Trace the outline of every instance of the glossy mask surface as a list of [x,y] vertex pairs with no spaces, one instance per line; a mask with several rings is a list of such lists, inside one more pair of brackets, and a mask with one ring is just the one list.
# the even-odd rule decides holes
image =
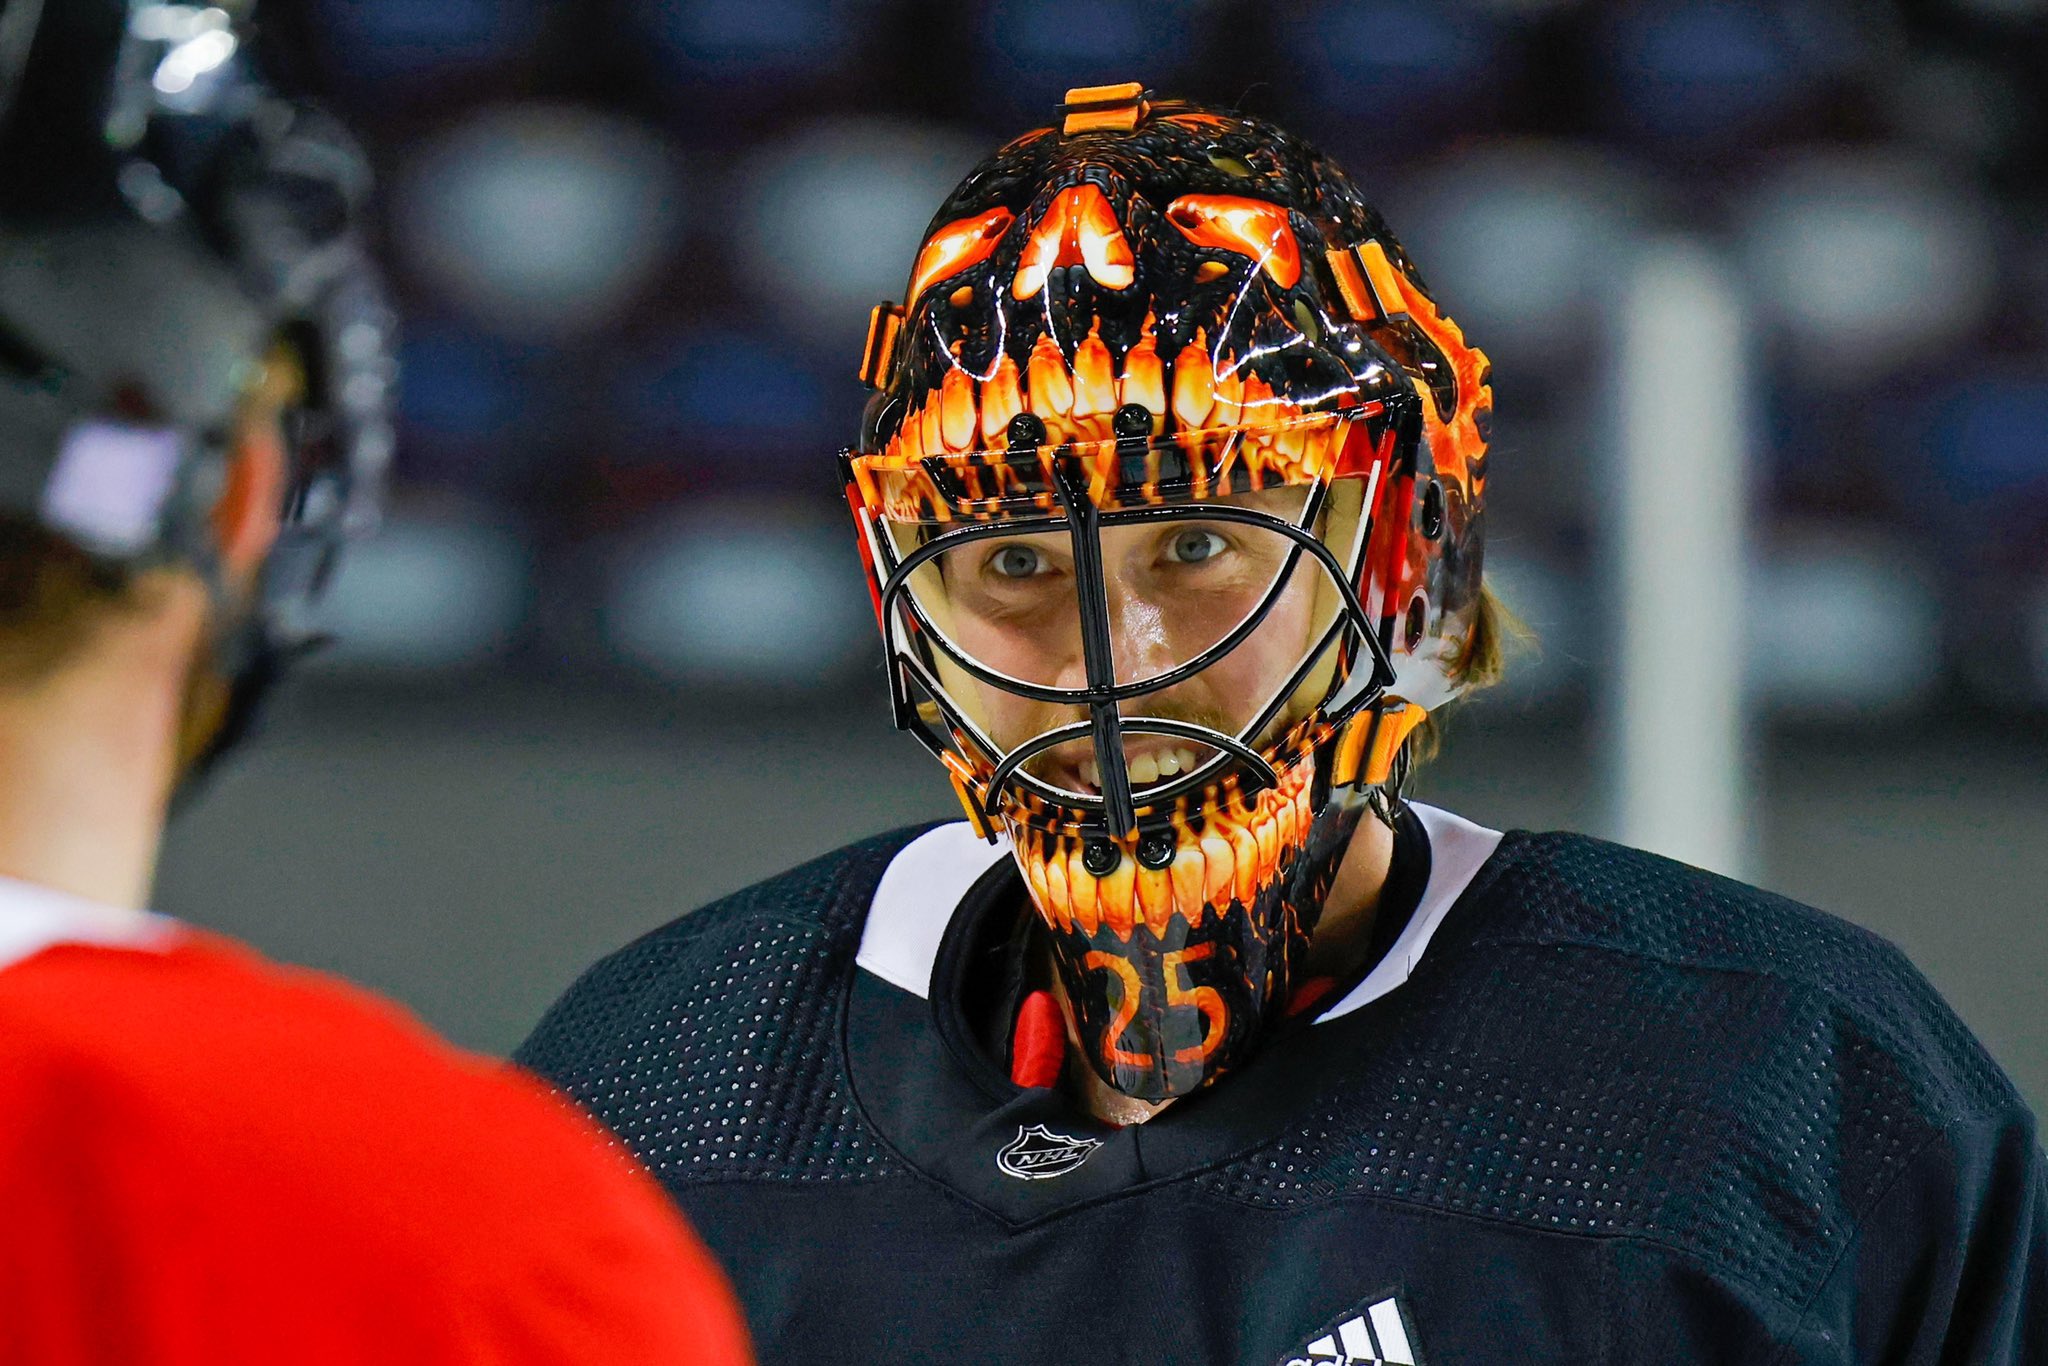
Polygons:
[[1362,802],[1356,789],[1333,790],[1333,762],[1389,692],[1426,709],[1456,691],[1448,674],[1475,607],[1488,390],[1483,359],[1427,298],[1401,248],[1349,178],[1307,145],[1256,119],[1134,98],[1124,112],[1099,109],[1012,142],[971,173],[940,210],[913,265],[905,308],[876,311],[864,370],[876,387],[845,474],[889,654],[895,716],[943,760],[969,813],[987,832],[1007,831],[1044,924],[1088,1064],[1117,1091],[1151,1101],[1190,1093],[1242,1062],[1286,1005]]
[[[1091,1065],[1118,1092],[1152,1101],[1190,1092],[1245,1054],[1288,999],[1351,822],[1331,803],[1317,811],[1309,727],[1277,747],[1262,713],[1284,698],[1330,620],[1320,604],[1340,597],[1321,562],[1272,525],[1225,519],[1230,508],[1281,521],[1312,537],[1329,517],[1306,517],[1309,488],[1291,484],[1170,510],[1138,523],[1102,525],[1080,538],[1071,529],[974,538],[939,556],[927,607],[969,659],[1047,688],[1085,689],[1089,674],[1082,605],[1097,594],[1111,674],[1119,687],[1145,688],[1211,656],[1180,682],[1122,698],[1116,718],[1132,804],[1149,818],[1122,840],[1076,827],[1060,808],[1104,794],[1102,751],[1095,729],[1035,752],[1023,771],[1063,796],[1043,802],[1021,795],[1001,810],[1033,899],[1051,935],[1056,968]],[[1080,705],[1031,699],[977,678],[966,685],[974,710],[996,746],[1013,754],[1086,722]],[[1274,783],[1258,786],[1230,753],[1197,737],[1204,731],[1239,737],[1276,759]],[[1144,730],[1157,722],[1190,728],[1176,735]]]

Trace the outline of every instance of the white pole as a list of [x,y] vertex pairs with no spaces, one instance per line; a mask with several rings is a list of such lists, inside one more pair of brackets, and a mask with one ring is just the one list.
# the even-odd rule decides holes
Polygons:
[[1649,243],[1630,265],[1618,319],[1609,569],[1616,667],[1606,711],[1606,766],[1613,831],[1621,841],[1734,877],[1751,867],[1746,833],[1748,758],[1744,689],[1749,441],[1753,423],[1745,365],[1750,343],[1749,320],[1733,274],[1708,246],[1679,237]]

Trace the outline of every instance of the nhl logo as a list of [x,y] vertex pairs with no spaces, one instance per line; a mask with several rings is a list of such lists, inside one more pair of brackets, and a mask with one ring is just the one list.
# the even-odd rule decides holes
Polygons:
[[1020,1126],[1016,1137],[996,1154],[996,1164],[1004,1174],[1022,1180],[1041,1180],[1059,1177],[1079,1167],[1102,1142],[1097,1139],[1072,1137],[1056,1133],[1041,1125]]

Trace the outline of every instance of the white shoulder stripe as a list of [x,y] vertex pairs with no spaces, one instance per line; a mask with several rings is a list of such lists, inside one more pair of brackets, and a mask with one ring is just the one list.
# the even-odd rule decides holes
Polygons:
[[857,954],[857,965],[891,984],[928,999],[931,974],[946,927],[965,894],[993,864],[1011,853],[1007,837],[992,845],[978,837],[965,820],[936,827],[913,840],[891,860],[876,889]]
[[176,937],[177,921],[151,912],[116,908],[18,880],[0,877],[0,968],[8,967],[49,947],[66,943],[151,950],[164,948]]
[[[914,839],[891,860],[877,886],[857,954],[856,965],[901,989],[928,999],[932,971],[944,932],[966,891],[1011,850],[1006,837],[993,845],[981,840],[964,820],[939,826]],[[1431,843],[1431,874],[1420,903],[1387,957],[1354,989],[1319,1017],[1318,1022],[1336,1019],[1392,991],[1409,978],[1447,912],[1497,847],[1502,835],[1428,805],[1411,804]]]
[[1404,984],[1422,959],[1429,942],[1449,910],[1497,848],[1503,835],[1432,806],[1410,803],[1428,836],[1431,856],[1430,875],[1419,904],[1387,955],[1354,989],[1318,1017],[1317,1023],[1328,1022],[1360,1008]]

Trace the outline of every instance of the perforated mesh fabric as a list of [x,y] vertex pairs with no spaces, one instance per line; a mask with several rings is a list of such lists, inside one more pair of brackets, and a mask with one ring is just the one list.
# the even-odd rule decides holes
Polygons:
[[2018,1105],[2009,1083],[1901,953],[1879,938],[1803,906],[1662,859],[1575,836],[1510,835],[1461,914],[1466,948],[1434,947],[1409,985],[1373,1006],[1387,1050],[1332,1081],[1313,1119],[1201,1180],[1206,1191],[1256,1206],[1286,1210],[1347,1195],[1374,1195],[1537,1227],[1599,1235],[1631,1235],[1676,1248],[1789,1304],[1806,1300],[1886,1184],[1945,1123]]
[[[2024,1109],[2008,1081],[1904,957],[1879,938],[1798,904],[1652,856],[1575,836],[1511,834],[1481,873],[1408,983],[1359,1014],[1371,1044],[1333,1070],[1280,1137],[1194,1178],[1204,1192],[1259,1209],[1290,1210],[1351,1196],[1378,1197],[1538,1229],[1645,1240],[1790,1305],[1805,1302],[1893,1179],[1945,1125]],[[570,989],[517,1055],[595,1111],[663,1180],[843,1181],[905,1173],[854,1108],[836,1028],[867,902],[889,858],[918,832],[913,829],[852,846],[681,919],[603,961]]]
[[548,1013],[514,1057],[551,1080],[602,1119],[644,1164],[667,1183],[747,1177],[783,1181],[854,1180],[898,1170],[854,1108],[835,1029],[858,935],[851,933],[887,860],[918,831],[896,832],[822,858],[702,909],[644,937],[593,966]]

